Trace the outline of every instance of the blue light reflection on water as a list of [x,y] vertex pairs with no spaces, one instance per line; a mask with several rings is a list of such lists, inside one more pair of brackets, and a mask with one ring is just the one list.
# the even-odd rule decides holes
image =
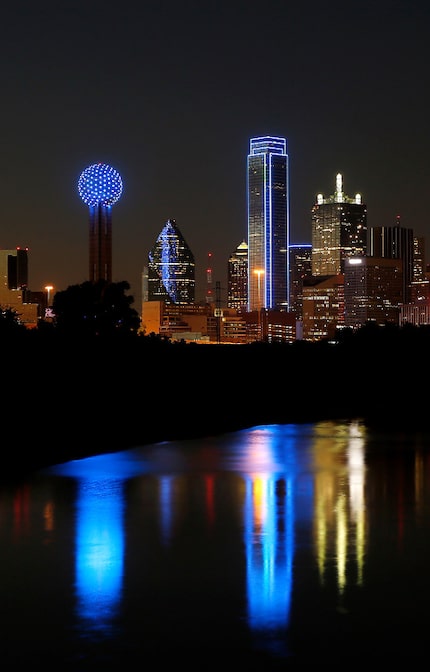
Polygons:
[[79,482],[75,507],[76,512],[75,565],[76,612],[82,628],[96,632],[104,636],[109,636],[121,601],[125,544],[123,516],[125,506],[123,488],[124,481],[133,475],[142,474],[143,466],[139,461],[131,459],[129,453],[117,453],[100,455],[82,460],[73,461],[53,467],[50,471],[59,475],[76,479]]
[[[294,573],[295,536],[298,524],[312,525],[316,509],[314,503],[332,491],[326,487],[331,462],[319,464],[319,445],[328,442],[333,460],[350,444],[349,456],[356,475],[361,476],[363,440],[349,435],[347,426],[336,439],[328,426],[326,437],[324,427],[280,425],[258,427],[231,434],[227,446],[223,437],[200,441],[162,443],[70,462],[51,468],[52,473],[77,480],[79,486],[76,504],[76,584],[77,612],[82,628],[109,636],[116,616],[121,607],[125,546],[124,515],[127,504],[124,494],[126,481],[148,475],[158,480],[158,501],[156,505],[160,537],[166,548],[172,543],[171,534],[175,514],[173,493],[178,476],[191,473],[203,483],[206,508],[206,524],[210,526],[214,513],[214,487],[222,472],[237,472],[243,480],[245,496],[242,502],[243,533],[245,557],[247,620],[248,626],[263,647],[276,653],[286,654],[285,634],[289,625]],[[318,546],[318,560],[323,568],[326,561],[324,545]],[[338,569],[340,589],[343,583],[344,566]],[[360,479],[355,476],[355,490],[362,491]],[[342,559],[344,549],[340,548],[338,557]],[[357,518],[362,509],[358,504]]]
[[121,598],[121,591],[123,576],[124,546],[124,535],[122,518],[124,502],[121,481],[92,481],[80,479],[76,505],[76,587],[78,616],[85,622],[86,626],[101,631],[109,630]]
[[245,536],[247,571],[248,617],[250,628],[258,630],[272,630],[286,627],[288,623],[291,595],[293,551],[294,553],[292,492],[291,483],[287,481],[286,493],[281,494],[285,502],[277,502],[276,488],[280,484],[274,478],[257,477],[247,480],[245,510]]
[[160,519],[161,535],[164,543],[167,547],[169,545],[171,533],[173,512],[172,509],[173,503],[173,496],[172,492],[173,486],[173,480],[172,476],[160,476]]
[[278,654],[287,654],[283,635],[288,627],[293,577],[294,535],[294,493],[297,470],[297,459],[294,432],[290,435],[288,426],[279,429],[259,427],[250,434],[246,482],[246,495],[244,507],[244,531],[246,554],[247,578],[248,624],[260,640],[266,636],[266,647]]

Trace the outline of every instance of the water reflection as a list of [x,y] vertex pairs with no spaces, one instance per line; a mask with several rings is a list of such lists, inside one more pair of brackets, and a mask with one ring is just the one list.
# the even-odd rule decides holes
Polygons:
[[294,547],[294,493],[295,471],[294,438],[287,435],[280,441],[281,437],[267,429],[260,428],[253,431],[248,444],[249,450],[245,456],[247,461],[241,467],[249,473],[245,476],[246,484],[246,494],[244,506],[244,529],[246,554],[248,621],[250,627],[257,632],[282,630],[287,626],[290,606]]
[[[361,426],[354,424],[332,433],[330,426],[319,426],[306,438],[295,426],[261,427],[233,436],[234,443],[228,453],[210,457],[233,471],[239,471],[244,483],[243,519],[246,572],[247,619],[249,627],[258,634],[285,632],[288,625],[291,601],[294,559],[295,501],[300,495],[300,511],[312,517],[315,529],[315,545],[321,584],[334,563],[336,570],[339,595],[343,594],[347,578],[348,543],[354,545],[357,563],[357,582],[362,582],[364,550],[364,440]],[[173,519],[176,508],[174,493],[175,483],[192,460],[193,468],[203,469],[204,510],[208,527],[213,523],[215,516],[215,492],[217,473],[204,473],[207,459],[191,448],[186,463],[176,457],[171,463],[166,457],[165,448],[158,446],[159,453],[140,450],[82,460],[57,467],[52,472],[75,478],[80,482],[76,497],[76,575],[77,611],[85,626],[108,632],[121,600],[125,537],[123,514],[125,505],[123,481],[149,472],[158,474],[158,503],[160,535],[164,546],[171,544]],[[173,473],[162,473],[167,466]]]
[[293,531],[294,516],[291,478],[286,481],[262,476],[247,480],[245,507],[245,538],[247,581],[248,621],[250,628],[258,633],[263,632],[275,632],[286,627],[288,623],[291,595],[294,545]]
[[174,508],[173,495],[174,479],[170,476],[160,476],[160,520],[161,536],[165,546],[169,546],[171,539],[172,528],[173,506]]
[[76,581],[77,613],[86,629],[91,628],[108,635],[120,601],[123,576],[124,552],[124,532],[123,519],[124,497],[121,481],[112,480],[101,481],[82,478],[79,483],[76,505]]
[[[348,638],[354,630],[336,619],[352,612],[351,600],[359,602],[373,576],[369,559],[371,547],[374,558],[386,550],[370,537],[370,514],[374,530],[381,530],[390,544],[386,519],[396,520],[397,562],[405,559],[404,535],[409,519],[417,529],[427,527],[429,512],[426,497],[429,486],[428,455],[418,443],[407,456],[391,455],[390,472],[384,458],[369,458],[369,431],[360,423],[325,423],[305,425],[266,426],[202,440],[171,442],[71,462],[48,469],[13,490],[9,520],[7,490],[0,491],[0,541],[4,549],[0,585],[4,595],[18,588],[11,567],[22,563],[23,548],[35,556],[45,554],[25,580],[43,584],[43,570],[58,587],[58,595],[67,592],[54,556],[67,532],[74,538],[65,551],[73,561],[73,618],[66,628],[88,638],[115,642],[129,626],[130,613],[136,621],[136,638],[128,631],[128,644],[135,648],[162,647],[163,633],[154,624],[160,623],[178,647],[193,646],[193,642],[220,648],[219,638],[247,641],[241,626],[245,625],[255,647],[283,657],[294,655],[300,643],[304,624],[316,623],[314,637],[320,627]],[[412,463],[413,497],[406,489]],[[68,500],[73,504],[74,516],[68,516]],[[374,616],[366,605],[366,624]],[[51,613],[62,613],[55,603]]]
[[[365,515],[364,492],[365,485],[364,430],[357,422],[350,425],[338,427],[334,437],[325,431],[315,433],[312,449],[315,499],[313,516],[315,532],[315,544],[320,580],[324,585],[327,575],[335,569],[339,596],[343,595],[347,580],[347,559],[352,560],[355,554],[355,564],[356,581],[358,585],[362,582],[364,553],[365,549]],[[349,566],[349,577],[354,573],[354,567]],[[351,545],[355,552],[349,553]]]
[[86,635],[92,631],[100,636],[107,637],[111,636],[114,622],[120,606],[124,567],[125,532],[123,519],[125,506],[124,495],[124,482],[132,476],[142,473],[142,465],[134,461],[124,453],[108,454],[62,464],[46,471],[77,481],[75,508],[76,514],[75,537],[75,577],[76,611],[80,631]]

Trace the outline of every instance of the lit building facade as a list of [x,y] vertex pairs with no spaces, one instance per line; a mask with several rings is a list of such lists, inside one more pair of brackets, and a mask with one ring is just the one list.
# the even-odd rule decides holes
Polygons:
[[312,245],[308,244],[299,245],[295,244],[289,246],[289,262],[290,284],[290,310],[295,313],[297,319],[302,321],[303,315],[303,283],[304,279],[312,275]]
[[303,291],[303,323],[302,336],[304,340],[316,341],[327,338],[334,338],[337,328],[344,326],[344,277],[342,273],[338,275],[315,276],[304,278]]
[[28,327],[36,327],[41,310],[39,303],[33,301],[33,294],[28,288],[28,248],[23,248],[17,247],[16,249],[6,250],[0,250],[0,306],[1,310],[13,310],[21,323]]
[[193,304],[195,300],[195,263],[194,256],[186,242],[175,220],[170,218],[164,226],[148,256],[148,272],[147,281],[149,301],[164,301],[169,304],[184,305]]
[[413,237],[413,282],[420,282],[424,280],[426,271],[425,238],[423,237]]
[[247,309],[248,299],[248,245],[246,241],[242,241],[228,259],[228,266],[227,279],[228,289],[227,304],[228,308],[232,308],[238,311],[242,311]]
[[391,259],[399,259],[402,261],[403,273],[402,302],[409,303],[411,299],[411,284],[414,279],[414,238],[412,229],[400,226],[400,217],[396,217],[396,226],[384,226],[370,227],[368,230],[368,255],[372,257],[381,257]]
[[426,325],[430,325],[430,300],[426,300],[428,301],[415,304],[402,305],[400,308],[399,321],[401,326],[407,323],[415,326]]
[[336,275],[344,272],[345,264],[345,259],[351,256],[364,256],[367,252],[367,207],[362,202],[361,194],[357,193],[353,199],[344,194],[342,174],[338,173],[336,177],[336,192],[327,199],[322,194],[318,194],[312,210],[312,274],[316,276],[323,275]]
[[251,139],[249,154],[247,160],[247,206],[248,228],[248,311],[267,309],[288,310],[289,292],[288,254],[289,238],[289,167],[286,138],[265,136]]
[[0,262],[1,284],[1,289],[12,290],[25,290],[28,286],[28,248],[23,248],[17,247],[16,249],[8,250],[0,250]]
[[370,321],[383,325],[387,322],[398,324],[400,307],[402,303],[403,283],[403,268],[401,260],[381,257],[352,257],[347,260],[345,266],[345,285],[344,289],[345,327],[357,328]]

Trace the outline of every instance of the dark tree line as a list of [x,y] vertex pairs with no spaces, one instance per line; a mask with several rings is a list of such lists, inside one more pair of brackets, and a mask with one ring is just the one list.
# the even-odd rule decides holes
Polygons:
[[53,304],[55,318],[53,322],[41,321],[37,328],[29,329],[20,324],[18,315],[8,309],[0,311],[0,342],[2,346],[2,387],[4,395],[0,417],[2,431],[0,470],[36,466],[151,442],[209,435],[259,425],[360,418],[372,425],[428,428],[427,382],[430,376],[430,326],[365,325],[356,331],[341,329],[334,339],[314,342],[274,343],[257,342],[234,346],[222,343],[209,345],[171,341],[167,338],[139,333],[140,319],[132,304],[128,283],[85,283],[55,294]]
[[129,283],[125,281],[114,283],[108,283],[101,280],[95,283],[87,281],[79,285],[70,286],[65,290],[56,293],[53,301],[54,327],[63,333],[110,337],[120,334],[128,334],[137,333],[140,325],[140,319],[138,313],[132,306],[134,299],[125,292],[131,289]]

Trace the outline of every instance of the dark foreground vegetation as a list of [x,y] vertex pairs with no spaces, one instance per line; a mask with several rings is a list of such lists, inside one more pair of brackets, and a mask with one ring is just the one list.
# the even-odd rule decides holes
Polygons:
[[26,330],[6,311],[0,320],[0,341],[2,345],[2,430],[0,478],[50,464],[158,441],[217,434],[261,424],[308,422],[326,419],[362,419],[370,425],[383,428],[428,430],[428,398],[430,327],[366,325],[357,332],[341,331],[335,342],[323,341],[314,343],[299,341],[292,344],[204,345],[177,343],[152,335],[142,335],[134,328],[114,328],[100,329],[76,328],[76,322],[65,320],[67,327],[42,323],[38,329]]

